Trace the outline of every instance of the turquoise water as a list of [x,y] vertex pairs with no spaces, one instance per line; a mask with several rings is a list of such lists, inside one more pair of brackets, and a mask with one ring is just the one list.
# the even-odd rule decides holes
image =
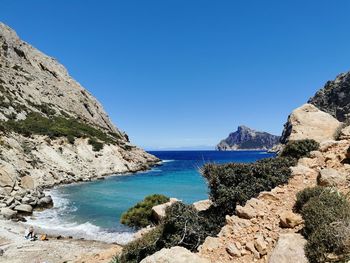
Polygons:
[[157,193],[164,194],[170,197],[176,197],[186,203],[190,203],[208,198],[207,184],[200,174],[198,170],[204,164],[208,162],[220,163],[235,162],[251,162],[259,159],[274,156],[266,152],[248,151],[227,152],[209,151],[159,151],[151,153],[163,160],[162,165],[153,168],[152,170],[135,174],[109,177],[104,180],[77,184],[56,188],[50,192],[53,197],[55,205],[53,209],[46,210],[40,213],[35,213],[35,219],[29,219],[29,223],[44,228],[47,232],[91,239],[110,240],[121,243],[126,242],[131,238],[133,230],[124,226],[119,223],[121,214],[136,203],[140,201],[147,195]]

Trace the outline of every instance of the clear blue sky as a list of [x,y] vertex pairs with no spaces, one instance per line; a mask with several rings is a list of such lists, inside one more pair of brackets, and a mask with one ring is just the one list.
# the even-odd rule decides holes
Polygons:
[[350,70],[350,0],[327,1],[322,0],[254,1],[159,0],[135,1],[71,0],[49,1],[0,0],[0,20],[15,29],[22,38],[44,52],[56,58],[67,67],[71,75],[100,100],[116,125],[127,132],[134,143],[147,148],[208,145],[214,145],[240,124],[244,124],[253,128],[279,134],[288,115],[293,109],[307,101],[327,80],[332,79],[339,73]]

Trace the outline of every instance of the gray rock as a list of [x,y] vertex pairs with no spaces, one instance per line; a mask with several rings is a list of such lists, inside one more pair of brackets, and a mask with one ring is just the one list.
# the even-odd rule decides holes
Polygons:
[[273,251],[269,259],[268,263],[309,263],[305,255],[304,248],[306,241],[300,234],[289,233],[287,234],[281,234],[276,246]]
[[6,205],[9,206],[14,202],[15,198],[13,197],[9,197],[5,202]]
[[49,196],[46,196],[38,200],[40,201],[37,202],[37,206],[40,207],[52,207],[53,205],[53,201],[51,197],[52,196],[47,195]]
[[317,181],[318,185],[325,186],[334,186],[339,185],[345,182],[346,182],[346,177],[345,175],[340,173],[336,170],[332,168],[325,168],[320,171],[318,177],[317,176]]
[[335,80],[327,82],[324,87],[316,93],[314,97],[310,98],[308,102],[314,105],[323,111],[328,113],[340,121],[343,122],[349,118],[350,110],[350,94],[349,90],[350,82],[350,72],[346,72],[348,73],[343,73],[337,76]]
[[11,219],[15,217],[17,213],[17,211],[15,211],[6,207],[5,208],[1,208],[0,213],[5,219]]
[[32,206],[31,206],[27,204],[19,204],[21,205],[17,205],[14,209],[15,210],[22,213],[32,213],[33,209]]

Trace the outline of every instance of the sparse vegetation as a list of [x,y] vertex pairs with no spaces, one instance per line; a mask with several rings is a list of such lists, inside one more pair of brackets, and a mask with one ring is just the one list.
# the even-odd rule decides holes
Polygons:
[[[185,247],[192,251],[196,251],[198,246],[202,244],[207,236],[213,236],[217,235],[224,224],[225,215],[235,213],[235,209],[237,204],[243,205],[249,199],[256,196],[263,191],[268,191],[279,185],[287,183],[291,175],[290,167],[296,165],[297,159],[303,156],[307,156],[309,152],[318,148],[318,144],[311,140],[291,142],[281,157],[264,159],[253,163],[232,163],[219,165],[211,164],[205,165],[202,169],[202,173],[208,182],[210,198],[214,203],[207,211],[197,212],[192,205],[188,205],[178,202],[169,207],[166,212],[166,216],[159,226],[148,235],[127,245],[124,249],[121,257],[115,262],[138,262],[147,256],[152,254],[160,249],[178,245]],[[303,202],[307,202],[307,196],[300,195],[300,206],[303,206]]]
[[98,141],[94,138],[89,138],[88,143],[88,144],[92,145],[92,147],[93,151],[97,151],[97,152],[103,149],[104,145],[103,143]]
[[297,140],[288,142],[285,147],[281,154],[281,156],[285,156],[292,157],[298,159],[304,157],[308,157],[311,151],[314,151],[319,149],[319,143],[314,140],[310,139],[305,139],[303,140]]
[[162,224],[154,229],[147,233],[141,238],[131,242],[124,247],[122,254],[114,259],[114,262],[123,263],[138,263],[144,258],[154,253],[162,248],[159,243],[163,230]]
[[17,121],[13,120],[5,121],[0,122],[1,131],[13,131],[26,136],[30,136],[35,134],[42,135],[46,135],[51,138],[66,137],[70,143],[74,143],[75,138],[90,138],[89,142],[96,151],[102,149],[104,143],[109,144],[116,143],[116,139],[108,134],[85,123],[83,123],[71,118],[65,118],[57,116],[53,116],[48,118],[41,115],[41,114],[32,112],[28,114],[26,119]]
[[193,251],[197,250],[198,246],[202,244],[207,236],[215,236],[220,230],[225,220],[219,218],[213,213],[212,208],[206,211],[198,212],[196,210],[192,205],[187,205],[180,202],[176,202],[171,206],[167,208],[165,219],[155,228],[141,238],[134,241],[125,246],[121,255],[115,259],[115,262],[124,263],[134,263],[139,262],[144,258],[164,248],[168,248],[177,245],[185,247]]
[[223,217],[224,215],[234,213],[237,204],[243,204],[251,198],[256,196],[261,192],[270,190],[278,185],[286,183],[291,175],[291,171],[289,167],[296,164],[296,159],[285,157],[278,157],[276,158],[263,159],[254,163],[234,163],[219,165],[208,164],[203,169],[203,175],[208,181],[210,192],[210,198],[216,207],[219,207]]
[[145,227],[149,225],[153,225],[157,222],[152,218],[152,207],[161,204],[165,203],[169,201],[169,197],[167,197],[163,195],[157,194],[146,196],[144,200],[138,203],[133,207],[132,207],[122,214],[121,221],[121,223],[127,225],[131,227],[137,227],[135,228]]
[[334,188],[328,188],[316,187],[314,188],[307,188],[298,194],[297,197],[296,209],[301,213],[305,222],[305,226],[303,232],[308,242],[305,248],[306,254],[310,262],[310,263],[329,262],[346,262],[350,257],[350,204],[346,197]]

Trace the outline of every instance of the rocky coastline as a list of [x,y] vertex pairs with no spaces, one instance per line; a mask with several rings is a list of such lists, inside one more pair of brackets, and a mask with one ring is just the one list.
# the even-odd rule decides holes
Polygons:
[[107,175],[130,173],[148,169],[159,162],[159,159],[130,143],[128,135],[120,130],[113,124],[101,105],[91,94],[69,75],[66,69],[55,59],[44,54],[18,37],[15,30],[0,22],[0,217],[17,220],[24,220],[23,215],[31,214],[34,209],[44,209],[53,205],[51,197],[45,195],[44,190],[59,185],[100,179]]

